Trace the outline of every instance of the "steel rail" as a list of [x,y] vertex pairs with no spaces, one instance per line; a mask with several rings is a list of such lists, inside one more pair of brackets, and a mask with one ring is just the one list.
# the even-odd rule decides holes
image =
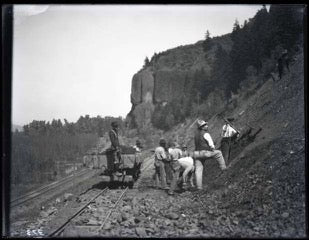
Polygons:
[[28,201],[40,196],[45,193],[50,191],[62,185],[70,182],[78,177],[84,176],[84,175],[92,173],[92,171],[82,171],[84,172],[80,172],[78,175],[74,175],[72,176],[53,183],[46,186],[41,187],[39,190],[31,192],[11,201],[10,204],[11,207],[15,207]]
[[[16,198],[12,200],[11,199],[11,203],[15,202],[23,198],[27,198],[26,197],[35,193],[49,187],[50,186],[52,186],[59,183],[67,180],[75,176],[76,176],[76,174],[72,174],[59,180],[53,182],[49,184],[41,186],[37,189],[33,190],[33,189],[30,191],[21,196]],[[77,173],[79,175],[85,173],[83,172],[87,172],[87,169],[82,170]]]
[[142,178],[143,173],[148,170],[152,165],[153,167],[154,162],[154,158],[155,157],[151,156],[147,158],[146,158],[143,163],[146,163],[145,164],[145,165],[143,164],[143,166],[141,170],[141,174],[137,180],[137,182],[136,180],[133,186],[134,189],[138,188]]
[[112,212],[117,206],[122,198],[129,188],[127,186],[122,193],[116,202],[107,215],[104,220],[100,227],[98,228],[97,232],[99,232],[104,226],[106,222],[109,218]]
[[47,236],[50,237],[60,234],[65,228],[70,221],[81,214],[85,209],[88,205],[89,205],[97,198],[103,193],[107,191],[109,189],[107,188],[104,189],[89,201],[80,209],[72,216],[63,224],[50,234]]
[[59,183],[64,182],[69,179],[73,178],[77,176],[79,176],[90,171],[86,171],[88,170],[86,169],[83,170],[78,172],[74,174],[72,174],[66,177],[62,178],[59,180],[53,182],[49,184],[41,186],[35,190],[32,190],[28,192],[23,195],[12,200],[11,199],[11,203],[15,202],[23,198],[24,198],[44,189]]
[[78,177],[80,177],[90,173],[92,173],[88,171],[85,171],[77,175],[72,176],[62,180],[55,182],[54,183],[43,187],[36,191],[34,191],[23,196],[13,200],[10,204],[11,204],[11,207],[15,207],[21,204],[40,196],[45,193],[55,189],[55,188],[72,181]]

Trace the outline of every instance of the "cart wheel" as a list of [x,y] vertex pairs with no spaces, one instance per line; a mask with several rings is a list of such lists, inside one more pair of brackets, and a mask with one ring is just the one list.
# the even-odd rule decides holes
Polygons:
[[133,177],[134,181],[135,181],[139,178],[139,174],[137,173],[135,173]]

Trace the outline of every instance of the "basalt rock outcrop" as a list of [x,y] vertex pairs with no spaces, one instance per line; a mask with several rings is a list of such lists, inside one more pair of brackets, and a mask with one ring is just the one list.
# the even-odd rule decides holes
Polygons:
[[[188,84],[191,85],[194,79],[194,74],[202,69],[205,73],[209,75],[214,61],[216,48],[220,45],[226,52],[230,51],[231,45],[230,35],[214,38],[213,46],[206,54],[204,53],[201,40],[195,44],[177,47],[155,55],[151,58],[150,63],[142,68],[139,72],[134,75],[132,79],[131,92],[131,99],[132,107],[130,112],[127,117],[127,121],[131,128],[143,128],[151,125],[151,119],[156,107],[159,106],[164,107],[168,102],[175,101],[179,101],[188,91]],[[224,104],[226,100],[222,91],[215,88],[208,96],[209,100],[207,106],[210,112],[214,111],[213,105],[218,103],[217,108]],[[204,81],[211,81],[210,78]]]

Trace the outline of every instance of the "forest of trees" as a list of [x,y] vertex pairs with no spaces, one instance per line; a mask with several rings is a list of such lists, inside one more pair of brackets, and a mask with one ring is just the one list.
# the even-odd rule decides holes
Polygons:
[[49,136],[50,135],[57,134],[57,135],[66,133],[70,135],[83,134],[81,133],[88,134],[95,134],[102,138],[103,134],[109,130],[111,125],[111,122],[115,121],[119,122],[121,129],[125,127],[124,120],[120,117],[117,118],[113,117],[106,117],[102,118],[101,116],[93,117],[92,118],[88,115],[80,116],[76,123],[71,123],[64,119],[64,124],[60,119],[56,120],[54,118],[51,122],[33,120],[32,122],[28,124],[23,126],[24,134],[30,136],[41,135],[45,135]]
[[[260,9],[252,19],[245,21],[241,26],[236,19],[230,36],[232,43],[231,49],[228,53],[220,44],[211,38],[211,34],[207,29],[202,46],[206,59],[210,50],[214,49],[215,53],[215,59],[211,66],[211,72],[206,74],[203,68],[195,70],[194,73],[186,76],[185,86],[186,92],[179,100],[169,102],[164,106],[156,106],[152,119],[152,123],[155,127],[166,131],[176,124],[180,123],[187,117],[196,115],[199,110],[206,102],[207,96],[216,89],[224,92],[226,103],[231,98],[232,94],[236,94],[243,90],[245,86],[249,85],[253,78],[256,84],[260,85],[269,78],[271,73],[276,71],[276,65],[279,55],[284,49],[288,50],[289,54],[291,58],[303,43],[303,31],[304,5],[271,5],[268,12],[266,6]],[[161,55],[156,53],[151,59],[150,64]]]
[[39,182],[46,181],[48,176],[43,173],[52,173],[57,175],[57,168],[59,163],[70,162],[80,162],[86,151],[95,145],[99,137],[103,137],[106,132],[110,130],[111,121],[117,121],[121,129],[125,128],[125,123],[122,118],[106,117],[103,118],[99,116],[91,118],[88,114],[85,117],[81,116],[76,123],[71,123],[64,119],[64,124],[60,119],[56,120],[54,119],[50,122],[35,120],[23,127],[24,131],[15,131],[12,136],[12,158],[11,167],[12,171],[11,178],[13,184]]
[[[230,53],[228,54],[219,46],[216,54],[217,60],[213,69],[213,77],[217,77],[220,82],[224,83],[227,96],[238,92],[240,88],[241,82],[245,80],[252,71],[262,80],[266,77],[268,77],[270,72],[275,71],[275,67],[278,56],[283,49],[287,49],[291,56],[295,53],[296,45],[303,45],[303,18],[304,14],[302,5],[271,5],[268,12],[265,5],[249,22],[245,21],[242,27],[236,19],[231,35],[233,43]],[[222,76],[217,75],[221,72]]]

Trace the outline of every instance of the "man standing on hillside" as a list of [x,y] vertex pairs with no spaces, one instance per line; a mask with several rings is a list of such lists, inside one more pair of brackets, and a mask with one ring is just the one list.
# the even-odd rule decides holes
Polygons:
[[281,57],[279,57],[277,61],[278,72],[279,74],[279,79],[281,80],[283,72],[283,58]]
[[284,58],[286,69],[287,67],[288,72],[290,72],[289,66],[290,60],[290,58],[288,54],[288,51],[285,49],[282,54],[283,60]]
[[234,139],[235,135],[237,138],[239,135],[238,131],[231,126],[230,123],[231,122],[235,119],[233,118],[227,118],[229,119],[224,119],[225,123],[225,124],[222,129],[221,138],[222,136],[221,144],[221,148],[222,154],[226,163],[227,164],[228,164],[230,155],[231,148],[231,144]]
[[282,55],[278,58],[277,63],[278,71],[279,75],[279,79],[281,79],[284,72],[284,66],[286,67],[288,71],[290,71],[289,68],[289,63],[290,61],[288,56],[288,52],[286,49],[280,54]]
[[195,150],[193,153],[193,157],[195,160],[195,169],[196,181],[197,189],[202,191],[203,165],[206,159],[211,158],[215,158],[219,164],[221,170],[226,170],[226,167],[224,159],[220,150],[215,150],[215,147],[212,139],[209,133],[208,132],[208,122],[206,122],[202,120],[198,120],[197,123],[198,127],[194,137],[195,146]]
[[[168,153],[165,139],[160,139],[159,144],[160,146],[155,149],[155,154],[154,152],[155,158],[155,164],[154,162],[155,168],[155,178],[156,188],[159,188],[161,186],[161,188],[165,190],[169,190],[168,186],[167,188],[166,177],[165,166],[164,161],[167,161],[168,159]],[[161,179],[161,184],[160,183],[160,177]]]

